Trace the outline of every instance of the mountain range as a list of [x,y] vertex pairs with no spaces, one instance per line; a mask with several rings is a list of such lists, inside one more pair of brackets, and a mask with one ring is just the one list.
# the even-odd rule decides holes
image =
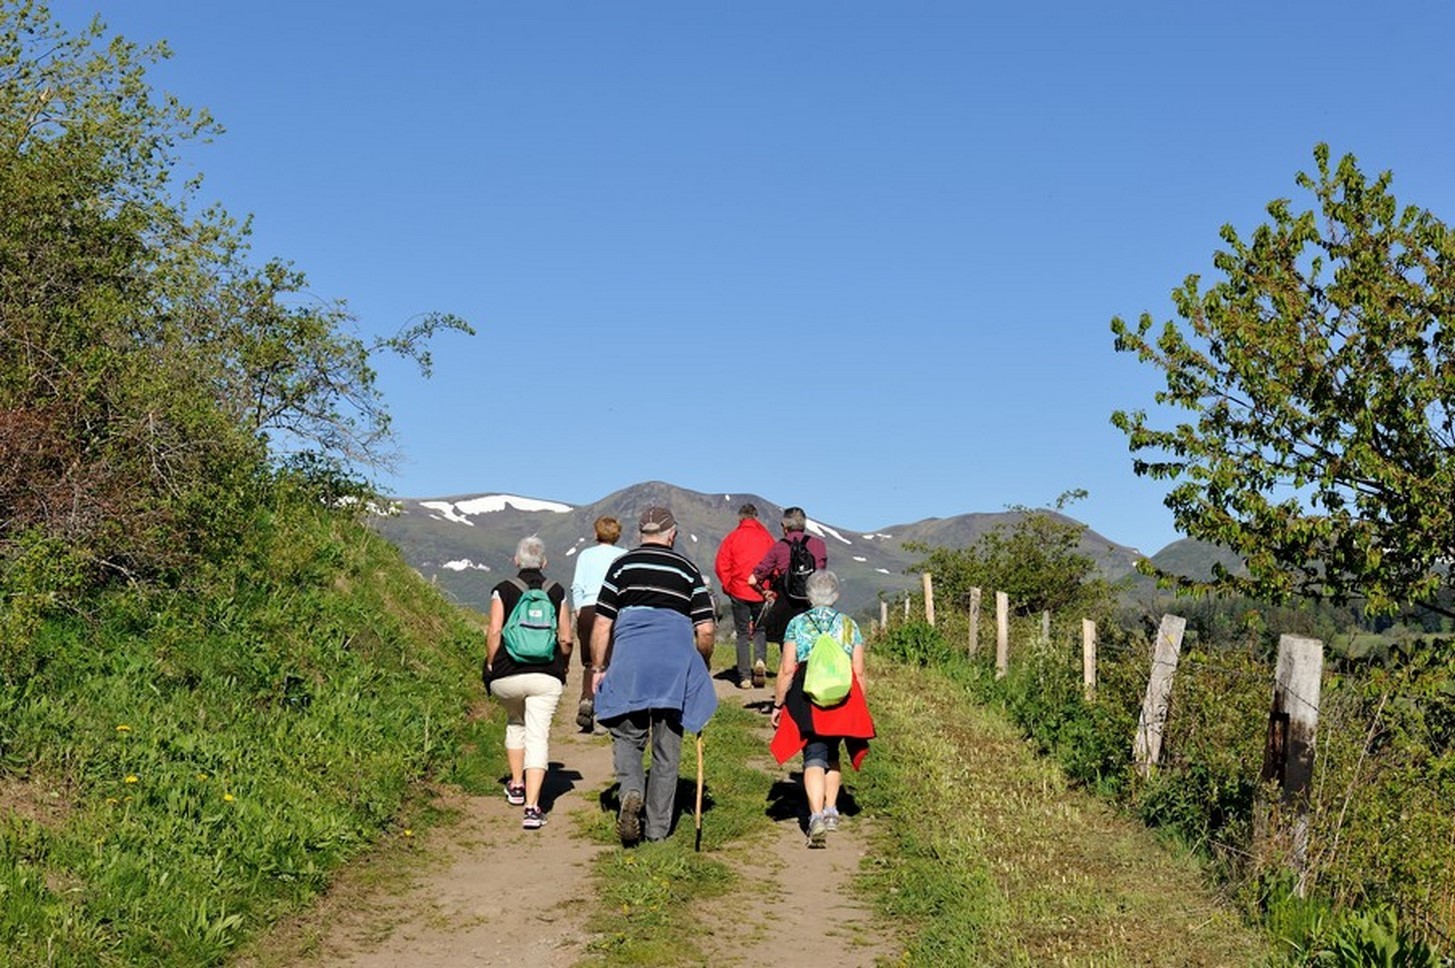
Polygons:
[[[712,569],[718,545],[738,523],[737,509],[746,502],[757,505],[761,522],[776,536],[783,506],[754,493],[706,494],[655,481],[630,486],[585,506],[498,493],[452,496],[428,499],[395,498],[388,513],[374,517],[375,529],[398,547],[410,565],[466,607],[485,612],[492,587],[515,572],[512,559],[519,538],[536,533],[547,548],[546,574],[568,586],[574,570],[574,554],[594,543],[594,520],[603,515],[615,516],[623,526],[622,546],[634,546],[638,516],[649,505],[669,506],[679,523],[678,549],[696,562],[716,594],[721,592]],[[842,581],[839,608],[862,617],[877,617],[881,597],[893,599],[921,584],[918,576],[905,571],[923,556],[905,549],[908,541],[943,547],[968,547],[992,529],[1015,523],[1021,512],[973,513],[884,526],[868,531],[847,529],[809,518],[808,531],[825,539],[830,565]],[[1080,547],[1111,581],[1130,574],[1143,554],[1086,529]],[[1152,557],[1155,562],[1168,551],[1194,571],[1206,560],[1198,542],[1181,541]]]

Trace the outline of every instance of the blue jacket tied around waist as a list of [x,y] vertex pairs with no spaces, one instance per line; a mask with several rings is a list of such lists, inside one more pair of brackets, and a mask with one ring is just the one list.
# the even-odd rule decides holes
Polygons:
[[695,647],[693,627],[688,617],[675,611],[653,608],[624,608],[614,626],[614,641],[609,668],[595,695],[595,714],[602,722],[637,711],[649,709],[679,709],[684,731],[699,733],[715,711],[717,700],[707,666]]

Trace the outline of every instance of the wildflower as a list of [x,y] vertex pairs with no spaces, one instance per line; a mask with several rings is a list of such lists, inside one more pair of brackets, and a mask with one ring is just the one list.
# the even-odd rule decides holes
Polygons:
[[403,836],[407,838],[413,836],[413,831],[409,828],[405,828],[403,831]]
[[139,779],[137,775],[132,774],[126,776],[124,780],[125,784],[135,784],[139,782]]
[[235,799],[234,795],[230,793],[225,793],[223,796],[223,800],[226,802],[233,802]]
[[197,775],[197,779],[200,781],[204,781],[208,779],[208,774],[204,772],[199,772]]
[[106,797],[106,803],[110,805],[117,805],[120,801],[115,797]]
[[118,724],[115,728],[118,733],[127,733],[131,731],[131,727],[127,724]]

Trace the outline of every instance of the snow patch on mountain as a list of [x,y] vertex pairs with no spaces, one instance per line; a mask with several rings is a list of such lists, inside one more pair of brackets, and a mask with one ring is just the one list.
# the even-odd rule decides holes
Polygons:
[[512,508],[518,511],[568,513],[573,507],[562,503],[504,494],[487,494],[455,502],[439,500],[421,501],[419,505],[438,513],[434,516],[453,522],[474,526],[469,516],[491,513]]
[[807,531],[820,537],[831,537],[846,545],[851,545],[853,542],[846,538],[836,530],[812,519],[806,519],[806,528]]

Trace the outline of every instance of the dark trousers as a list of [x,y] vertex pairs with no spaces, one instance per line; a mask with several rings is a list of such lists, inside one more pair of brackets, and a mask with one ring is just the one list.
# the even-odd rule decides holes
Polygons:
[[736,659],[738,676],[743,681],[751,676],[753,661],[767,661],[766,632],[761,621],[764,601],[751,601],[731,597],[732,612],[736,636]]

